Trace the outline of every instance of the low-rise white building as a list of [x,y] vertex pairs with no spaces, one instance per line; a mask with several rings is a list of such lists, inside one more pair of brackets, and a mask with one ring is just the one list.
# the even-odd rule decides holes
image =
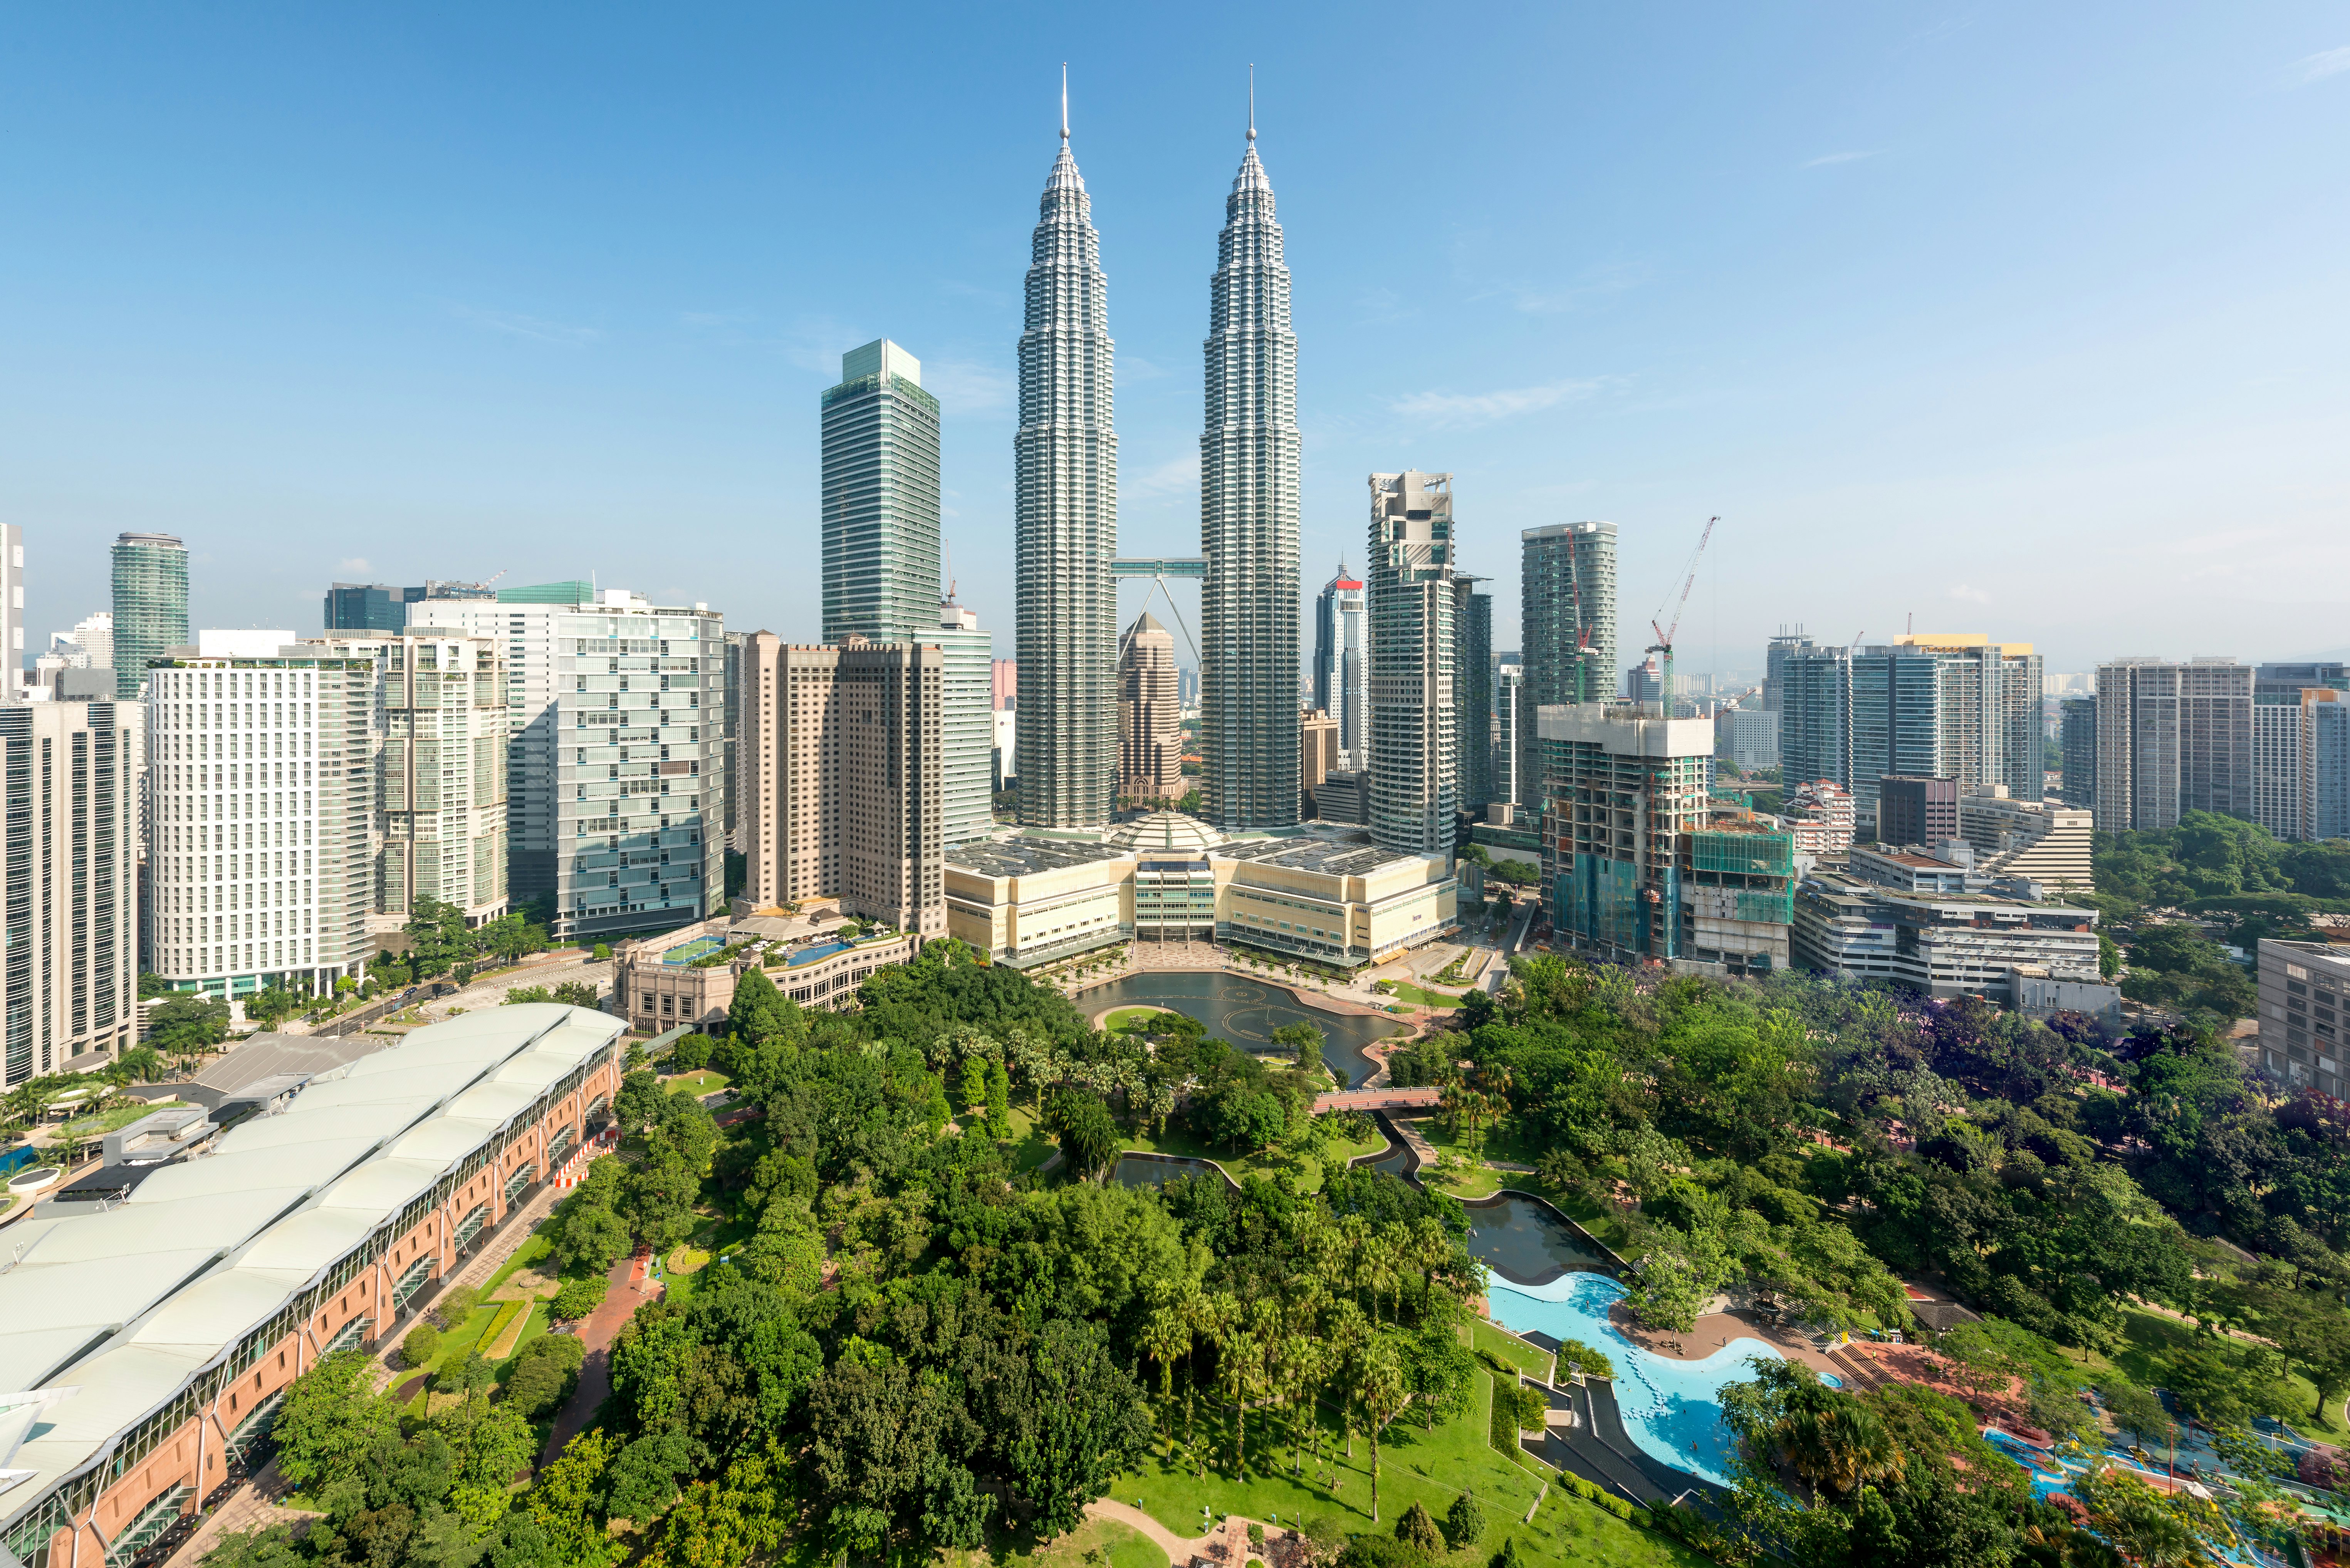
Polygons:
[[1990,784],[1959,795],[1960,834],[1975,849],[1975,867],[1989,877],[2022,877],[2057,889],[2069,886],[2085,892],[2093,887],[2091,861],[2094,814],[2090,808],[2069,806],[2054,801],[2011,799],[2004,786]]
[[1796,963],[1817,971],[1863,981],[1880,980],[1937,998],[1970,995],[2006,1003],[2016,994],[2015,970],[2035,968],[2050,978],[2094,982],[2098,975],[2097,910],[2061,903],[2004,897],[1991,892],[1908,891],[1842,871],[1818,869],[1804,878],[1794,896],[1793,947]]

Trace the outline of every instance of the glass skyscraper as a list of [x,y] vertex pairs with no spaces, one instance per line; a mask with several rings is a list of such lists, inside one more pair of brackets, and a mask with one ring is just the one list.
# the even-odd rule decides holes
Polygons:
[[1299,441],[1295,405],[1296,341],[1290,325],[1290,283],[1272,191],[1256,152],[1254,126],[1231,192],[1211,286],[1211,324],[1205,348],[1205,427],[1201,441],[1202,636],[1200,736],[1204,815],[1227,830],[1284,828],[1299,821],[1300,791],[1297,714],[1299,555]]
[[1107,329],[1106,285],[1086,189],[1069,149],[1065,104],[1061,147],[1042,198],[1025,285],[1024,330],[1019,342],[1019,424],[1015,438],[1015,634],[1018,677],[1016,763],[1021,824],[1039,827],[1102,826],[1112,818],[1116,761],[1116,663],[1117,446],[1113,413],[1114,346]]
[[857,634],[877,641],[930,640],[940,628],[941,548],[940,405],[920,385],[920,362],[894,342],[881,338],[842,355],[842,381],[822,393],[822,636],[830,644]]
[[1356,770],[1366,766],[1367,749],[1367,703],[1364,688],[1365,668],[1363,654],[1364,583],[1350,576],[1342,560],[1335,576],[1316,597],[1313,705],[1338,722],[1342,769]]
[[150,667],[167,649],[190,645],[187,555],[182,539],[161,534],[123,533],[112,548],[112,601],[116,693],[119,700],[137,699]]
[[1455,625],[1458,646],[1455,661],[1459,805],[1478,815],[1490,801],[1503,798],[1495,793],[1492,768],[1493,681],[1491,595],[1474,591],[1473,585],[1487,579],[1461,574],[1454,578],[1456,592]]
[[1522,531],[1520,680],[1514,725],[1520,802],[1539,810],[1541,763],[1534,711],[1543,706],[1608,701],[1617,691],[1617,525],[1609,522],[1583,521],[1541,526]]

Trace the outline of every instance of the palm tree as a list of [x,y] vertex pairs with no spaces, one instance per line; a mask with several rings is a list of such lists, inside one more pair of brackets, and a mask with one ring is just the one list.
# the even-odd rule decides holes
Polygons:
[[1353,1402],[1350,1397],[1365,1347],[1370,1343],[1373,1331],[1354,1300],[1342,1297],[1333,1302],[1326,1327],[1326,1354],[1321,1364],[1322,1374],[1334,1384],[1335,1401],[1341,1415],[1347,1458],[1352,1458]]
[[1218,1354],[1218,1380],[1224,1393],[1233,1403],[1236,1474],[1241,1481],[1246,1482],[1245,1417],[1248,1399],[1258,1385],[1265,1353],[1263,1340],[1254,1333],[1250,1314],[1243,1313],[1234,1298],[1222,1298],[1232,1301],[1232,1310],[1224,1315],[1216,1336]]
[[[1241,1310],[1237,1299],[1228,1294],[1198,1293],[1188,1297],[1185,1304],[1189,1329],[1194,1334],[1191,1374],[1187,1379],[1187,1398],[1185,1418],[1185,1442],[1192,1443],[1193,1397],[1198,1385],[1196,1355],[1198,1343],[1202,1339],[1221,1346],[1227,1323],[1237,1323]],[[1200,1479],[1205,1480],[1206,1471],[1204,1450],[1194,1450],[1200,1452]]]
[[[1162,1410],[1171,1399],[1171,1384],[1176,1359],[1189,1355],[1192,1343],[1191,1317],[1186,1303],[1179,1297],[1155,1307],[1147,1318],[1141,1334],[1141,1348],[1159,1365]],[[1169,1456],[1172,1457],[1174,1438],[1171,1418],[1168,1421]]]
[[1404,1277],[1398,1242],[1405,1228],[1398,1223],[1380,1227],[1356,1261],[1358,1277],[1369,1291],[1373,1303],[1375,1325],[1383,1322],[1379,1309],[1382,1296],[1399,1293]]
[[1776,1438],[1792,1468],[1805,1480],[1839,1496],[1849,1496],[1862,1485],[1900,1472],[1904,1457],[1877,1417],[1857,1401],[1822,1388],[1796,1401],[1777,1424]]
[[1379,1436],[1385,1425],[1402,1408],[1409,1397],[1400,1358],[1391,1339],[1378,1334],[1364,1350],[1356,1380],[1355,1397],[1363,1411],[1370,1442],[1371,1473],[1371,1515],[1374,1524],[1379,1521]]
[[1293,1445],[1293,1476],[1302,1475],[1305,1435],[1313,1416],[1313,1397],[1318,1384],[1324,1351],[1321,1342],[1307,1333],[1295,1332],[1284,1335],[1274,1350],[1281,1388],[1290,1407]]
[[1430,1216],[1422,1216],[1411,1222],[1409,1255],[1421,1272],[1423,1281],[1422,1313],[1429,1311],[1433,1300],[1435,1277],[1439,1272],[1448,1271],[1455,1259],[1454,1246],[1438,1220]]

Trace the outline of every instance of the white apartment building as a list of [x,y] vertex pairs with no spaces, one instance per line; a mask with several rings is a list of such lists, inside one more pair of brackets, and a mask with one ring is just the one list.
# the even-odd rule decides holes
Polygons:
[[2083,893],[2092,889],[2093,812],[2087,807],[2068,806],[2054,801],[2011,799],[2003,786],[1990,785],[1959,795],[1960,835],[1975,849],[1975,868],[1989,877],[2022,877],[2054,889],[2067,888]]
[[1724,756],[1741,770],[1774,768],[1780,765],[1779,734],[1781,716],[1776,710],[1731,707],[1716,714],[1718,756]]
[[380,933],[400,929],[422,898],[461,909],[470,928],[498,918],[507,909],[507,703],[504,661],[498,643],[488,637],[411,628],[407,633],[329,634],[314,644],[336,658],[371,660],[375,673],[371,718],[376,751],[369,928]]
[[5,1035],[0,1035],[0,1090],[58,1071],[85,1053],[119,1055],[137,1040],[136,964],[139,711],[129,703],[47,701],[0,706],[0,790],[5,790],[0,869],[5,879],[8,940],[0,956],[0,980],[5,980]]
[[516,906],[553,892],[556,897],[556,936],[589,942],[702,919],[723,907],[725,836],[724,636],[723,618],[703,605],[660,607],[625,589],[593,590],[582,583],[559,583],[502,592],[498,601],[454,601],[411,606],[411,630],[430,624],[484,636],[503,644],[506,668],[508,895]]
[[290,631],[203,631],[193,648],[172,648],[151,664],[148,700],[152,969],[175,987],[234,999],[276,984],[318,991],[359,971],[367,955],[374,782],[374,662],[297,642]]
[[1785,798],[1780,818],[1793,834],[1794,854],[1816,858],[1844,856],[1853,848],[1857,808],[1851,794],[1830,779],[1819,779],[1801,784]]
[[948,601],[940,607],[941,628],[936,637],[944,659],[941,710],[942,813],[941,832],[942,843],[952,844],[983,836],[993,830],[992,798],[994,728],[993,722],[993,635],[980,628],[976,613]]
[[567,582],[504,591],[497,599],[421,601],[407,606],[411,629],[442,628],[490,639],[503,647],[508,745],[504,786],[506,794],[507,894],[515,907],[554,892],[556,881],[556,625],[596,594],[588,583]]

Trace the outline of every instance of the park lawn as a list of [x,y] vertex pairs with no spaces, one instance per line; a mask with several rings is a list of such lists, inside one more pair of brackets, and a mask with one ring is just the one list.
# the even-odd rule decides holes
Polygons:
[[1295,1179],[1304,1192],[1318,1191],[1322,1179],[1322,1159],[1326,1158],[1345,1161],[1385,1148],[1386,1139],[1378,1134],[1367,1140],[1333,1140],[1324,1143],[1321,1156],[1307,1161],[1278,1152],[1237,1156],[1205,1140],[1185,1127],[1170,1123],[1162,1135],[1137,1135],[1120,1139],[1121,1150],[1182,1156],[1213,1161],[1237,1183],[1253,1175],[1269,1179],[1284,1172]]
[[540,1301],[532,1304],[521,1333],[515,1342],[515,1350],[516,1354],[534,1340],[550,1333],[554,1324],[547,1302]]
[[976,1551],[943,1551],[936,1558],[941,1568],[1085,1568],[1090,1555],[1098,1552],[1110,1568],[1170,1568],[1168,1554],[1136,1528],[1114,1520],[1087,1519],[1072,1531],[1050,1542],[1038,1542],[1030,1529],[992,1530],[989,1546]]
[[1394,981],[1392,985],[1392,994],[1395,1000],[1420,1005],[1441,1008],[1458,1007],[1461,1002],[1461,994],[1437,992],[1406,981]]
[[[1549,1472],[1530,1461],[1517,1464],[1489,1442],[1492,1380],[1481,1377],[1471,1408],[1427,1430],[1408,1411],[1388,1428],[1380,1446],[1379,1520],[1370,1519],[1368,1438],[1357,1431],[1350,1460],[1334,1412],[1317,1408],[1326,1458],[1308,1454],[1303,1476],[1293,1478],[1286,1414],[1257,1409],[1249,1425],[1252,1477],[1244,1482],[1232,1479],[1230,1428],[1219,1402],[1204,1401],[1195,1418],[1195,1438],[1211,1461],[1205,1480],[1180,1452],[1170,1465],[1163,1429],[1140,1469],[1112,1480],[1107,1495],[1121,1501],[1134,1500],[1167,1529],[1186,1537],[1201,1533],[1203,1504],[1217,1516],[1232,1514],[1285,1527],[1302,1523],[1312,1534],[1388,1533],[1410,1503],[1419,1502],[1440,1521],[1461,1490],[1475,1490],[1488,1520],[1482,1542],[1433,1557],[1430,1568],[1482,1568],[1506,1539],[1515,1537],[1522,1557],[1534,1563],[1694,1566],[1704,1561],[1674,1542],[1638,1529],[1555,1487],[1544,1498],[1531,1523],[1522,1522]],[[1180,1402],[1170,1401],[1169,1415],[1178,1429],[1182,1421]],[[1336,1490],[1319,1483],[1323,1475],[1336,1476]]]
[[1471,1344],[1473,1350],[1492,1352],[1536,1378],[1547,1381],[1551,1378],[1553,1356],[1489,1322],[1480,1319],[1472,1321]]
[[[438,1352],[421,1369],[431,1376],[436,1376],[444,1368],[463,1364],[468,1355],[480,1346],[482,1337],[505,1303],[485,1301],[461,1324],[443,1332]],[[410,1368],[395,1376],[403,1380],[409,1374]]]
[[[2085,1363],[2076,1363],[2079,1376],[2092,1377],[2108,1364],[2144,1387],[2168,1387],[2170,1357],[2180,1351],[2214,1347],[2235,1352],[2240,1365],[2257,1348],[2231,1339],[2214,1340],[2199,1335],[2192,1324],[2126,1304],[2123,1308],[2125,1345],[2109,1359],[2092,1355]],[[2311,1418],[2317,1398],[2315,1387],[2296,1371],[2284,1380],[2294,1395],[2295,1407],[2287,1417],[2288,1424],[2307,1435],[2339,1440],[2350,1432],[2342,1423],[2343,1410],[2338,1401],[2329,1406],[2321,1419]]]
[[524,1240],[514,1254],[495,1271],[484,1286],[482,1293],[484,1299],[504,1284],[515,1273],[550,1256],[552,1251],[552,1241],[546,1234],[533,1234]]
[[1424,1182],[1463,1200],[1477,1200],[1493,1196],[1503,1185],[1503,1174],[1481,1166],[1472,1166],[1443,1176],[1439,1176],[1432,1170],[1424,1168],[1420,1174]]
[[1133,1005],[1114,1010],[1105,1017],[1102,1027],[1107,1032],[1123,1032],[1147,1023],[1149,1019],[1172,1013],[1174,1010],[1162,1007],[1147,1005]]
[[671,1093],[686,1093],[700,1096],[728,1087],[732,1082],[729,1077],[712,1069],[703,1068],[663,1080],[665,1087]]

